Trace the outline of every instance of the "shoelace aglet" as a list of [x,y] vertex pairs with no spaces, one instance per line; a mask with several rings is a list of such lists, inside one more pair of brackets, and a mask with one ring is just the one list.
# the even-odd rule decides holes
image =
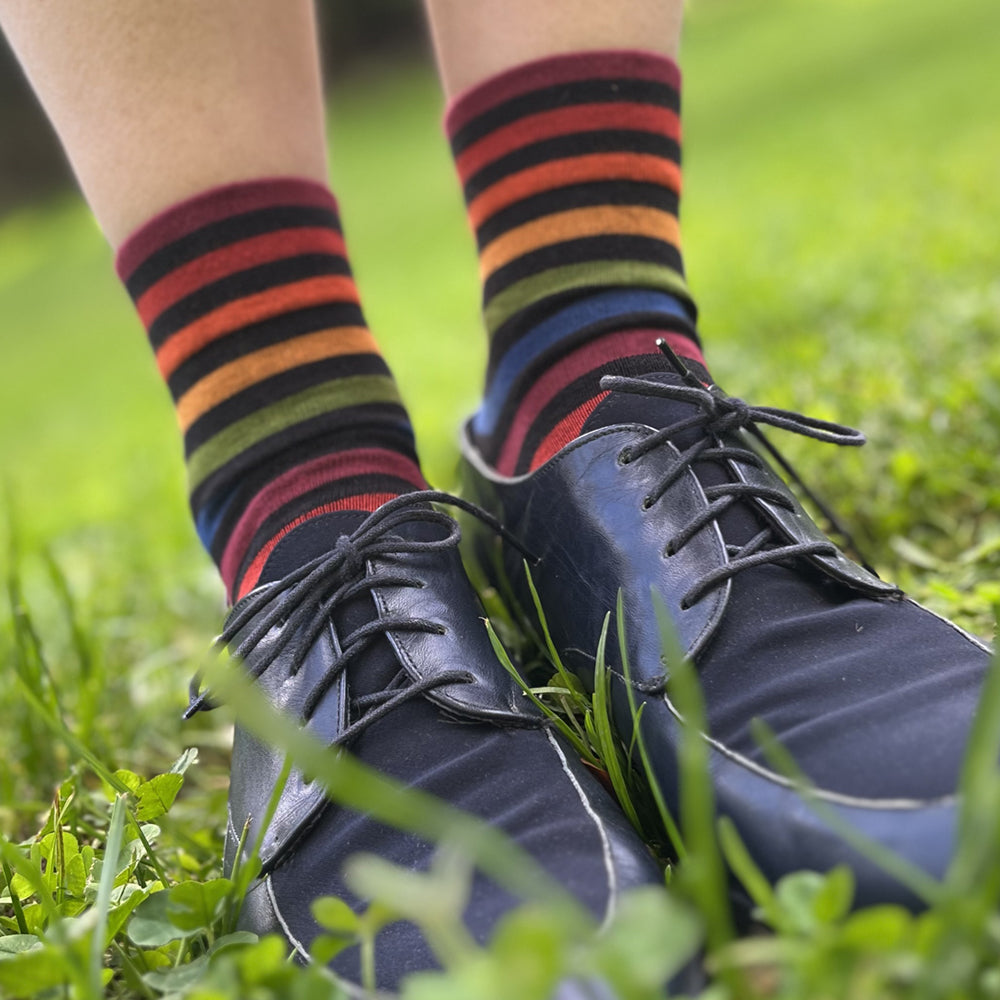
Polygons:
[[655,342],[657,347],[671,363],[687,384],[703,390],[705,386],[699,378],[690,370],[682,359],[672,348],[665,338],[659,337]]
[[189,703],[182,715],[182,720],[186,721],[202,711],[211,711],[218,707],[212,700],[208,691],[201,688],[202,673],[198,672],[192,679],[189,688]]

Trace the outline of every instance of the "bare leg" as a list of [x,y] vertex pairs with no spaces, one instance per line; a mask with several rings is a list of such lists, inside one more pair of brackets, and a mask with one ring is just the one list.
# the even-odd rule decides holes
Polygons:
[[86,4],[53,0],[0,0],[0,23],[58,133],[85,194],[108,240],[117,247],[131,231],[162,209],[213,186],[259,177],[290,175],[326,182],[326,161],[322,99],[312,4],[306,0],[224,0],[154,3],[137,0],[87,0]]
[[569,0],[426,0],[442,83],[449,98],[480,81],[515,66],[550,55],[597,49],[642,49],[677,58],[683,12],[682,0]]

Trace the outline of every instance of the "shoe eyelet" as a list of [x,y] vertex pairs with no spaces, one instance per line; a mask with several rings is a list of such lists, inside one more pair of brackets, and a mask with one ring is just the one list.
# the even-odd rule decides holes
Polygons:
[[684,611],[690,610],[692,606],[690,602],[682,599],[679,605],[679,610]]
[[641,510],[646,511],[651,509],[655,502],[651,497],[647,496],[643,498],[641,505]]
[[618,452],[617,459],[617,464],[620,466],[627,466],[632,460],[631,452],[628,447],[624,447]]

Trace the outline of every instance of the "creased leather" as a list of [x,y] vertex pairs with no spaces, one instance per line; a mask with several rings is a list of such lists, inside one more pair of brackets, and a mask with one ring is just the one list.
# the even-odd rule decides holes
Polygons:
[[[662,559],[664,541],[704,510],[708,501],[687,474],[646,514],[639,508],[649,482],[662,482],[679,453],[668,442],[623,467],[615,461],[620,448],[641,441],[650,429],[632,423],[589,431],[533,473],[512,479],[499,476],[484,463],[467,431],[462,443],[464,493],[501,519],[514,537],[536,557],[530,567],[557,650],[585,682],[591,678],[601,621],[612,612],[606,657],[613,671],[612,708],[618,730],[627,739],[634,725],[620,668],[613,611],[619,585],[623,589],[629,662],[652,764],[667,800],[675,809],[679,801],[677,765],[682,729],[665,693],[661,643],[648,588],[658,589],[675,624],[681,646],[698,665],[713,655],[710,639],[719,634],[728,607],[735,605],[734,580],[709,592],[688,613],[679,610],[679,599],[697,578],[724,564],[728,556],[714,521],[681,548],[682,558]],[[824,870],[843,862],[855,870],[858,905],[889,901],[918,909],[922,901],[845,841],[838,828],[811,808],[797,791],[769,767],[719,743],[710,743],[709,763],[718,813],[731,817],[759,865],[772,881],[798,868]],[[886,798],[820,791],[828,814],[894,851],[933,877],[943,876],[955,847],[956,807],[954,794]],[[898,590],[838,554],[808,559],[830,582],[833,605],[870,597],[905,628],[934,642],[942,657],[954,659],[957,694],[934,721],[937,726],[949,723],[968,731],[971,683],[989,664],[988,652],[964,633],[900,598]],[[466,524],[465,550],[506,602],[537,635],[537,621],[519,551]],[[824,538],[796,501],[791,511],[756,497],[739,501],[754,504],[778,531],[777,544]],[[730,467],[745,481],[789,492],[775,473],[734,461]],[[752,629],[753,594],[744,587],[743,628]],[[872,762],[898,775],[907,758]],[[726,445],[747,449],[743,434],[722,435]],[[737,690],[744,674],[733,661],[729,677]],[[907,657],[904,631],[894,646],[905,663]],[[880,676],[862,665],[854,679]],[[935,676],[929,666],[921,679]]]
[[[541,726],[541,716],[497,659],[489,643],[478,599],[465,579],[457,551],[409,553],[369,560],[368,570],[401,569],[424,582],[424,587],[374,587],[374,607],[381,616],[398,615],[433,619],[449,630],[446,635],[389,631],[388,636],[400,665],[415,682],[459,669],[467,675],[468,683],[445,683],[423,695],[450,715],[472,721],[487,721],[510,726]],[[283,754],[237,725],[234,737],[234,762],[230,793],[230,822],[238,835],[249,817],[248,848],[257,840],[260,824],[283,765]],[[290,650],[286,647],[256,681],[272,703],[290,717],[301,719],[308,694],[325,675],[340,651],[340,640],[333,622],[321,635],[294,676],[289,674]],[[323,790],[293,768],[263,840],[260,855],[264,873],[271,870],[317,818],[327,802]],[[339,676],[305,724],[307,729],[326,744],[335,744],[349,723],[350,667]],[[282,629],[273,628],[246,660],[249,670],[278,641]],[[399,533],[425,533],[434,526],[416,524],[400,526]],[[242,634],[233,641],[238,647]]]
[[[515,536],[524,539],[546,580],[546,588],[563,592],[574,621],[594,622],[593,634],[579,637],[579,645],[562,651],[585,675],[591,672],[602,620],[615,603],[614,586],[622,585],[627,619],[655,624],[653,601],[647,581],[658,580],[658,592],[676,624],[682,647],[692,656],[709,641],[724,612],[729,591],[729,581],[689,608],[682,607],[682,599],[707,568],[723,564],[727,554],[718,526],[710,524],[673,555],[665,554],[666,539],[690,521],[691,511],[707,506],[702,488],[690,470],[674,484],[652,511],[642,509],[641,500],[679,459],[679,452],[669,445],[626,465],[618,461],[620,451],[640,438],[640,429],[625,427],[595,432],[567,446],[558,456],[531,477],[507,481],[480,473],[485,467],[468,442],[462,452],[473,474],[466,477],[466,495],[490,511],[502,511],[505,525]],[[631,658],[637,683],[644,685],[661,683],[667,668],[659,660]],[[509,581],[524,580],[520,553],[508,546],[504,556],[504,573]],[[620,669],[616,626],[611,620],[607,650],[612,669]],[[523,583],[517,586],[522,613],[529,621],[536,617]],[[634,629],[627,637],[629,651],[634,654],[649,643]]]

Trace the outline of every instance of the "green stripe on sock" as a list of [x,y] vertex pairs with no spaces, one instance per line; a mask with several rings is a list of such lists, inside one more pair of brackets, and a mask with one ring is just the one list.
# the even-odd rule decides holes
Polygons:
[[401,403],[397,387],[390,375],[364,375],[325,382],[283,399],[230,425],[195,450],[190,456],[187,463],[190,490],[194,491],[207,477],[238,455],[270,436],[315,417],[337,410],[370,403]]
[[605,261],[591,261],[550,269],[523,279],[494,296],[485,306],[484,314],[488,330],[492,334],[510,318],[522,310],[547,298],[571,291],[608,287],[644,288],[663,291],[688,299],[690,295],[684,280],[675,270],[659,264],[626,260],[609,260]]

